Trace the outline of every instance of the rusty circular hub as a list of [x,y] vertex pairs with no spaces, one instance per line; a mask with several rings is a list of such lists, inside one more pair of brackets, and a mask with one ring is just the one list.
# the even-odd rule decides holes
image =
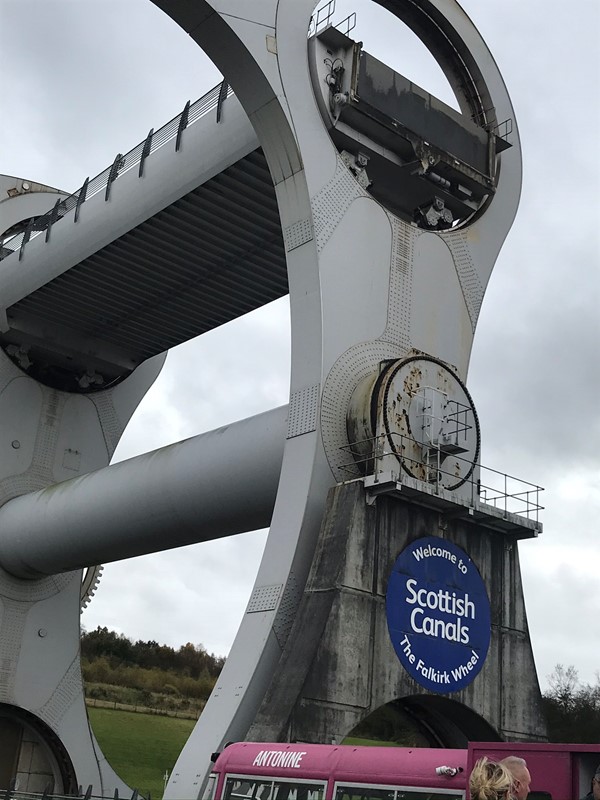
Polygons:
[[451,369],[441,361],[425,356],[415,356],[389,366],[382,374],[372,398],[376,405],[378,418],[383,427],[385,443],[398,460],[406,474],[426,482],[435,482],[450,490],[458,488],[471,476],[479,455],[480,440],[478,419],[471,397],[465,385]]

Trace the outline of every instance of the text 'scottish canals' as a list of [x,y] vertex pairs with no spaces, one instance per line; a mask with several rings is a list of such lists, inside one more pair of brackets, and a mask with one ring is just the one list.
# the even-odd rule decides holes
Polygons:
[[453,543],[436,537],[426,537],[414,541],[399,554],[389,578],[386,597],[386,609],[389,633],[397,655],[408,673],[424,688],[440,693],[448,693],[462,689],[472,681],[482,668],[488,651],[491,630],[490,605],[484,582],[474,564],[466,553]]

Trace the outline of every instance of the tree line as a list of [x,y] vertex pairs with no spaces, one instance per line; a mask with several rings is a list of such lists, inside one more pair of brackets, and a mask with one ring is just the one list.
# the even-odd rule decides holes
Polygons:
[[[210,653],[200,644],[187,643],[176,649],[153,641],[132,640],[105,627],[98,627],[95,631],[81,633],[82,670],[88,697],[130,703],[143,703],[155,707],[200,710],[210,694],[225,662],[225,658]],[[549,688],[543,693],[542,702],[547,721],[550,742],[600,743],[600,673],[597,673],[595,683],[581,683],[576,668],[559,664],[548,678]],[[404,739],[407,734],[407,722],[398,718],[396,710],[386,709],[361,723],[361,735],[384,739]]]
[[226,659],[210,653],[200,644],[187,643],[176,649],[153,641],[134,641],[105,627],[98,627],[95,631],[81,633],[81,662],[86,694],[88,698],[168,710],[184,710],[199,713],[211,692]]
[[582,683],[574,666],[565,667],[559,663],[548,678],[550,688],[543,694],[543,705],[548,725],[550,741],[555,742],[590,743],[600,743],[600,673],[596,673],[595,683]]
[[121,666],[135,666],[148,669],[156,669],[175,672],[180,675],[197,679],[206,675],[217,679],[226,659],[207,652],[203,645],[188,643],[176,649],[153,641],[134,641],[123,635],[109,630],[105,627],[98,627],[95,631],[81,633],[81,656],[90,661],[103,657],[114,667]]

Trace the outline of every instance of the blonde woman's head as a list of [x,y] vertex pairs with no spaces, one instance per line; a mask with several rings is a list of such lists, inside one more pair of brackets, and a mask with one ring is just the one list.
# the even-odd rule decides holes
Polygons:
[[484,757],[477,761],[471,773],[469,781],[470,800],[511,800],[511,791],[513,779],[511,772],[502,764],[491,761]]

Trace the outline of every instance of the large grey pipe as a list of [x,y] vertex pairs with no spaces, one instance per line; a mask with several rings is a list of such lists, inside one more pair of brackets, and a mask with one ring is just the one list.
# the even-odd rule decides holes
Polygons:
[[16,577],[32,579],[101,563],[105,563],[267,527],[270,523],[277,490],[285,442],[288,406],[262,414],[38,491],[12,499],[0,509],[0,566]]

